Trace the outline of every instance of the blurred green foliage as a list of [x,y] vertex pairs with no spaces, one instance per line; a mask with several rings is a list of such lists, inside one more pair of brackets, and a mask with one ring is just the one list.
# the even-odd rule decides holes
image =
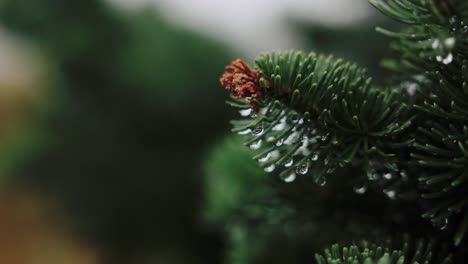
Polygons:
[[38,122],[36,133],[46,134],[40,145],[30,146],[21,159],[12,166],[10,184],[22,186],[56,199],[78,238],[94,244],[103,251],[109,263],[129,263],[170,259],[174,263],[214,263],[218,261],[222,247],[219,236],[199,221],[202,192],[201,188],[200,153],[225,127],[229,116],[224,108],[223,90],[217,89],[219,72],[232,58],[228,51],[213,41],[167,25],[152,10],[129,15],[113,9],[102,1],[89,0],[81,1],[46,0],[30,1],[5,0],[0,2],[0,22],[12,32],[36,45],[45,53],[55,71],[51,85],[52,93],[49,99],[52,106]]

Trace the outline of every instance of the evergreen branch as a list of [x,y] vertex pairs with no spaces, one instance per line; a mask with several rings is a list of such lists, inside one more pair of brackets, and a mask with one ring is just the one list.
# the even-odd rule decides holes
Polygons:
[[[383,168],[391,168],[397,171],[395,146],[398,146],[398,141],[405,142],[402,134],[411,124],[411,120],[406,113],[408,109],[399,93],[394,90],[379,89],[373,86],[371,78],[367,77],[366,71],[354,64],[328,56],[320,56],[291,51],[260,55],[256,61],[256,70],[246,69],[238,70],[239,60],[229,66],[221,82],[236,97],[230,104],[241,109],[240,113],[248,118],[232,122],[235,126],[233,131],[242,134],[252,134],[245,143],[252,148],[263,150],[264,157],[257,156],[264,168],[269,171],[275,170],[285,180],[297,175],[311,174],[317,183],[324,184],[327,175],[333,173],[338,166],[344,167],[356,163],[364,163],[369,177],[375,180],[375,167],[370,164],[378,164]],[[241,91],[249,90],[246,97]],[[246,76],[258,76],[252,78]]]
[[443,251],[437,252],[434,242],[427,242],[423,240],[411,241],[407,239],[399,247],[390,241],[386,241],[383,245],[379,245],[373,244],[369,246],[360,247],[356,245],[352,245],[348,247],[343,247],[338,244],[333,245],[331,248],[325,249],[324,254],[316,254],[316,263],[319,264],[416,264],[420,263],[431,264],[448,264],[453,262],[451,256],[446,256],[441,252]]

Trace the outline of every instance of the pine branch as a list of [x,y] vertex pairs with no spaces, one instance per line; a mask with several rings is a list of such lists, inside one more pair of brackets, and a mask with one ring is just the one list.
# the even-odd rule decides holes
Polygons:
[[423,240],[413,241],[406,239],[401,246],[392,245],[392,241],[388,241],[382,245],[373,244],[369,246],[360,247],[356,245],[352,245],[348,247],[342,247],[338,244],[333,245],[331,248],[325,250],[323,254],[316,254],[316,263],[319,264],[389,264],[415,264],[419,263],[432,264],[447,264],[452,263],[451,256],[445,256],[436,250],[435,244],[432,242],[427,242]]
[[409,142],[401,135],[411,124],[411,119],[406,114],[408,107],[402,100],[400,93],[395,90],[380,89],[373,86],[371,78],[367,77],[366,71],[354,64],[328,56],[318,56],[313,53],[306,55],[301,52],[291,51],[260,55],[256,61],[256,71],[237,61],[228,67],[221,83],[237,97],[228,102],[232,106],[240,108],[240,112],[245,118],[232,122],[235,126],[233,131],[242,134],[251,134],[245,144],[254,149],[260,149],[261,153],[255,157],[268,172],[274,171],[287,181],[299,175],[311,175],[318,184],[324,184],[328,175],[333,173],[338,166],[343,167],[358,164],[365,167],[369,178],[376,179],[375,169],[397,171],[395,150]]
[[468,199],[466,195],[468,171],[468,163],[466,147],[468,143],[468,72],[467,68],[468,48],[468,1],[432,1],[410,0],[370,0],[372,4],[385,14],[399,21],[411,25],[400,32],[393,32],[377,28],[380,32],[397,39],[394,47],[401,55],[400,61],[392,65],[402,73],[402,79],[417,88],[414,108],[419,111],[417,131],[412,135],[415,139],[411,156],[420,167],[419,186],[423,197],[430,202],[431,208],[422,216],[430,219],[434,224],[445,228],[448,224],[456,226],[454,237],[454,243],[458,246],[468,230]]

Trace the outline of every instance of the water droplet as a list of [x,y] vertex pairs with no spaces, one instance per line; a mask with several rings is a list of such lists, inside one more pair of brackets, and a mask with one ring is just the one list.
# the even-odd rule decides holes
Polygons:
[[264,129],[263,125],[258,125],[257,127],[252,130],[251,134],[254,136],[259,136],[263,135],[264,131]]
[[306,143],[304,142],[308,142],[308,137],[307,136],[303,136],[301,139],[301,142]]
[[250,115],[251,115],[252,111],[252,109],[250,108],[246,109],[244,109],[239,111],[239,112],[242,117],[246,117]]
[[454,37],[450,37],[444,40],[444,42],[445,46],[450,49],[451,49],[455,46],[456,40]]
[[383,192],[391,199],[395,199],[396,197],[396,191],[394,190],[384,190]]
[[453,54],[451,53],[449,53],[443,60],[442,62],[447,65],[448,64],[450,64],[453,60]]
[[294,162],[292,158],[291,160],[289,160],[284,163],[284,167],[286,167],[287,168],[292,166]]
[[309,165],[307,161],[306,163],[305,163],[301,165],[296,168],[296,173],[300,175],[306,175],[309,170]]
[[287,183],[290,183],[294,181],[295,181],[296,177],[296,173],[294,172],[292,172],[286,177],[282,179]]
[[250,147],[250,148],[254,150],[258,150],[261,146],[262,145],[262,141],[261,139],[259,140],[258,141],[251,144]]
[[276,142],[276,146],[280,147],[281,146],[283,145],[284,141],[284,139],[280,139]]
[[284,130],[284,129],[286,126],[286,118],[282,118],[284,119],[281,119],[279,123],[275,125],[272,129],[274,131],[279,131]]
[[[441,222],[436,222],[438,221],[431,220],[432,224],[435,228],[437,228],[441,230],[444,230],[448,227],[449,223],[448,219],[447,218],[445,219]],[[430,216],[433,217],[435,216]]]
[[452,53],[450,51],[445,57],[439,56],[441,55],[436,56],[436,59],[437,61],[447,65],[448,64],[450,64],[453,60],[454,58]]
[[273,164],[264,168],[264,171],[269,173],[274,171],[275,169],[275,165]]
[[375,181],[379,179],[379,175],[376,173],[374,169],[369,169],[367,172],[367,176],[370,181]]
[[439,39],[435,39],[432,45],[433,50],[434,49],[438,49],[440,47],[440,43],[441,44]]
[[275,159],[279,157],[280,156],[280,152],[277,150],[275,150],[271,152],[270,153],[271,158]]
[[400,172],[401,177],[403,181],[407,181],[408,180],[408,176],[406,172]]
[[331,174],[335,172],[335,168],[329,168],[326,172],[327,174]]
[[382,176],[387,180],[391,180],[393,176],[391,173],[387,173]]
[[458,19],[457,18],[456,16],[452,16],[449,20],[450,24],[456,24]]
[[288,136],[284,142],[284,144],[289,145],[293,144],[297,142],[298,142],[299,138],[299,134],[296,132],[292,133],[289,137]]
[[406,85],[406,87],[407,93],[411,96],[413,96],[416,92],[418,88],[418,85],[415,83],[410,83]]
[[312,156],[311,160],[313,161],[317,161],[319,157],[318,154],[316,154]]
[[258,161],[262,163],[263,163],[267,162],[270,158],[271,157],[271,153],[269,153],[264,157],[259,159]]
[[447,228],[449,223],[447,218],[445,220],[444,218],[443,226],[442,224],[439,228],[442,230],[445,230]]
[[253,131],[250,129],[245,129],[247,130],[239,131],[238,134],[241,135],[246,135],[251,133]]
[[323,187],[324,186],[325,186],[327,182],[325,178],[323,177],[319,177],[321,178],[318,178],[315,180],[316,184]]
[[266,140],[268,141],[266,142],[270,142],[274,141],[275,137],[271,136],[269,136]]
[[363,185],[354,186],[353,189],[356,194],[360,194],[361,195],[366,193],[367,191],[367,185],[363,184]]
[[329,133],[326,134],[321,137],[321,140],[324,141],[328,140],[329,136]]

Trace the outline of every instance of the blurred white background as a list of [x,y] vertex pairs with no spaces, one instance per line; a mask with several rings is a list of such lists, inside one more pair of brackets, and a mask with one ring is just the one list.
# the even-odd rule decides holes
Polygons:
[[338,26],[347,25],[364,21],[370,17],[374,11],[367,0],[234,0],[108,0],[120,7],[129,10],[136,10],[153,7],[157,8],[162,16],[170,22],[191,30],[201,33],[225,42],[236,50],[252,57],[259,52],[267,50],[301,48],[303,40],[289,26],[288,21],[295,20]]

